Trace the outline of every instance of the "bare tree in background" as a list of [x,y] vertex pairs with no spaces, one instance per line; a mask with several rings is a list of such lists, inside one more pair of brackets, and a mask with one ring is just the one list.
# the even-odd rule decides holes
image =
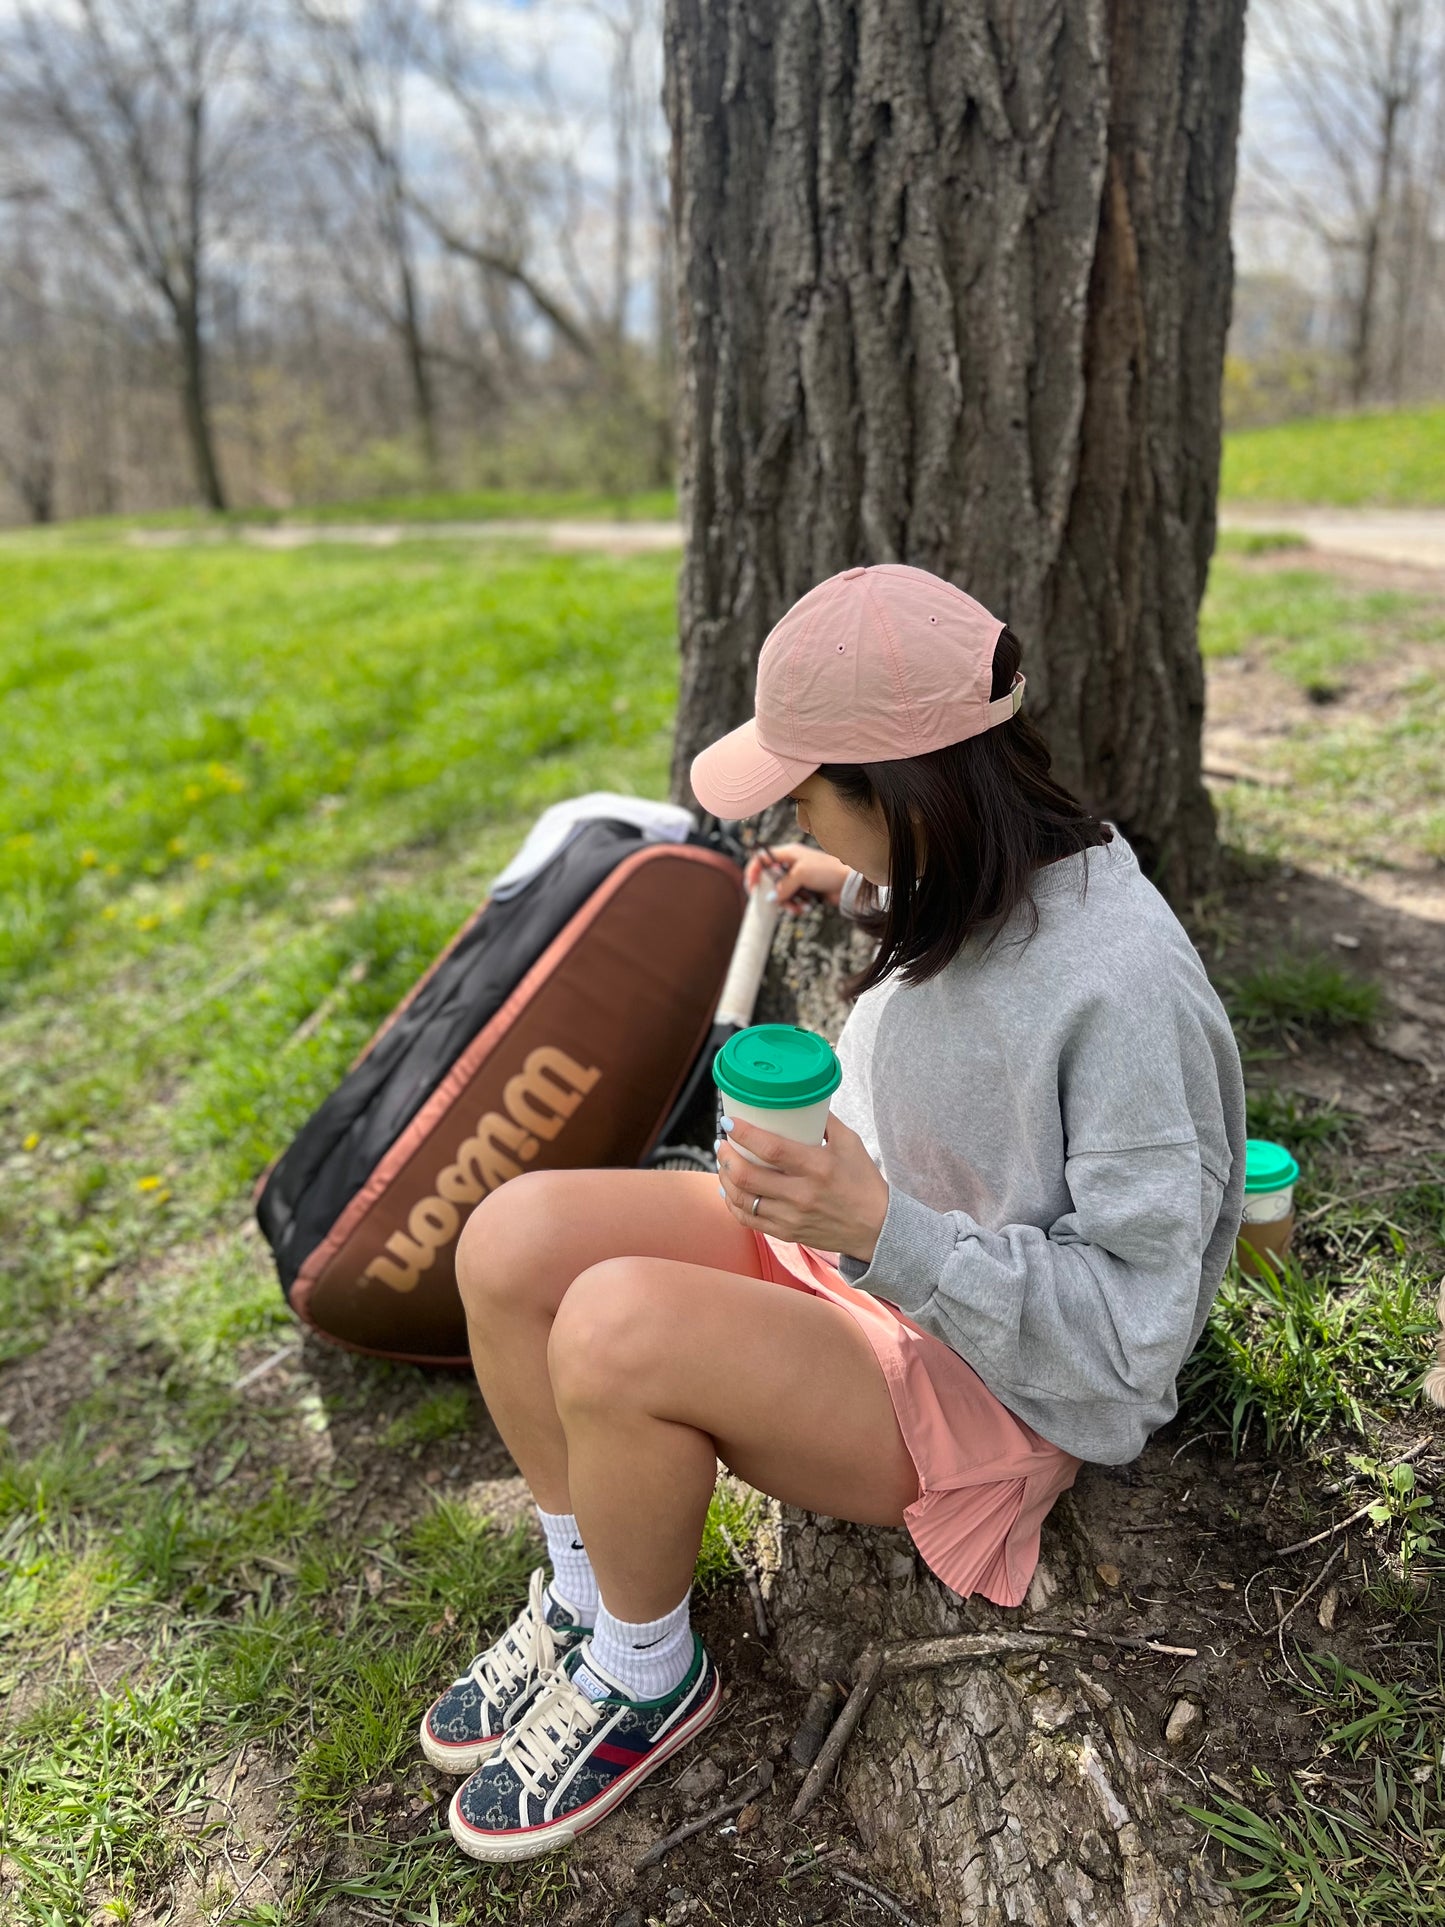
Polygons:
[[13,138],[27,144],[36,177],[88,243],[137,278],[163,308],[175,342],[183,415],[201,496],[213,508],[226,506],[212,427],[206,326],[210,271],[222,230],[238,202],[245,147],[255,129],[250,104],[232,105],[231,95],[245,42],[247,10],[243,0],[80,0],[73,22],[21,3],[17,19],[26,67],[13,66],[0,85],[0,110]]
[[[194,495],[280,505],[403,485],[418,446],[459,481],[632,489],[671,480],[672,287],[667,258],[665,130],[661,113],[660,0],[572,0],[546,8],[480,9],[470,0],[6,0],[0,0],[0,355],[8,379],[0,404],[0,516],[161,508]],[[557,33],[583,34],[590,54],[581,71],[557,43]],[[29,256],[21,262],[20,208],[26,209]],[[59,385],[40,365],[59,356]]]
[[5,379],[0,389],[0,468],[33,523],[42,524],[55,519],[57,455],[58,342],[42,258],[43,244],[37,239],[31,210],[22,202],[7,225],[7,247],[0,261],[0,338],[7,344]]
[[[1256,0],[1251,22],[1303,139],[1277,126],[1248,143],[1244,164],[1281,212],[1314,236],[1336,263],[1348,306],[1348,393],[1357,406],[1375,386],[1401,399],[1413,310],[1434,270],[1435,236],[1445,215],[1445,6],[1439,0]],[[1271,150],[1279,140],[1294,151],[1295,164]],[[1392,295],[1393,316],[1385,309],[1385,294]]]
[[625,336],[629,303],[633,285],[633,234],[640,176],[644,167],[644,122],[639,55],[645,31],[653,22],[652,0],[589,0],[588,10],[610,37],[612,55],[609,82],[609,105],[613,143],[613,264],[609,327],[615,342],[620,346]]
[[498,135],[497,50],[483,40],[465,0],[435,0],[422,68],[450,105],[464,138],[450,193],[434,177],[430,183],[407,182],[406,203],[443,249],[472,265],[495,291],[500,286],[519,294],[560,340],[588,361],[596,355],[595,316],[577,308],[535,263],[536,227],[548,199],[542,162],[517,141]]
[[[281,111],[298,114],[307,140],[331,177],[326,188],[302,196],[312,220],[330,242],[333,261],[353,300],[383,323],[402,349],[427,471],[435,476],[439,456],[432,355],[423,326],[423,299],[409,199],[406,95],[427,23],[415,0],[372,0],[347,13],[309,0],[292,1],[314,65],[299,74],[289,66],[275,74],[270,90]],[[350,218],[335,219],[338,203]]]

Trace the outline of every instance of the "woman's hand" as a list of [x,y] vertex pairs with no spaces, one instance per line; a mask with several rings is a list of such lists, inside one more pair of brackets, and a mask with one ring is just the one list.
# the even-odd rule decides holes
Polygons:
[[792,900],[798,891],[810,891],[837,908],[842,887],[849,873],[848,866],[824,851],[798,844],[769,845],[773,855],[786,866],[782,872],[772,872],[762,851],[755,852],[745,865],[744,880],[750,895],[764,874],[770,874],[781,906],[796,914],[804,905]]
[[[829,1113],[823,1145],[805,1146],[744,1120],[730,1121],[730,1129],[719,1142],[719,1175],[728,1205],[739,1222],[783,1239],[871,1261],[888,1208],[889,1187],[859,1135]],[[780,1169],[761,1168],[729,1149],[734,1136],[738,1145]],[[754,1211],[754,1197],[763,1201]]]

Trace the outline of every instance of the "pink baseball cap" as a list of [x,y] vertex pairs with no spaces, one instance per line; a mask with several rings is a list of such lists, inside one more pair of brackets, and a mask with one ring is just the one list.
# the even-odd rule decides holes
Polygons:
[[824,763],[860,763],[910,758],[984,732],[1018,713],[1026,681],[1018,672],[1007,695],[990,701],[995,646],[1005,625],[965,592],[930,572],[901,563],[850,568],[823,581],[801,597],[772,628],[759,654],[754,717],[695,756],[689,773],[693,791],[705,810],[725,821],[750,816],[772,805]]

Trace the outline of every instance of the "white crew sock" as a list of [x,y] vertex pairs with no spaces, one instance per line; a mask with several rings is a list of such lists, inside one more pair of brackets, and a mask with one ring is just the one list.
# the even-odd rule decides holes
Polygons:
[[686,1676],[693,1654],[689,1590],[678,1607],[652,1622],[629,1623],[616,1619],[600,1601],[595,1626],[583,1652],[583,1666],[590,1656],[635,1699],[655,1699],[675,1690]]
[[547,1589],[558,1602],[571,1611],[578,1624],[589,1627],[595,1623],[599,1602],[598,1583],[588,1554],[583,1546],[575,1515],[552,1515],[538,1506],[536,1510],[545,1534],[553,1577]]

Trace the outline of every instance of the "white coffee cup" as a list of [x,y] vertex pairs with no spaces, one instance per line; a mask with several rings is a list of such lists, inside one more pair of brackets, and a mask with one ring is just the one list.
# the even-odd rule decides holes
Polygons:
[[[713,1069],[718,1091],[719,1129],[724,1116],[800,1144],[821,1145],[824,1141],[831,1100],[842,1080],[842,1069],[830,1044],[822,1036],[793,1025],[770,1024],[745,1027],[715,1054]],[[777,1168],[733,1138],[733,1146],[740,1155],[756,1165]]]

